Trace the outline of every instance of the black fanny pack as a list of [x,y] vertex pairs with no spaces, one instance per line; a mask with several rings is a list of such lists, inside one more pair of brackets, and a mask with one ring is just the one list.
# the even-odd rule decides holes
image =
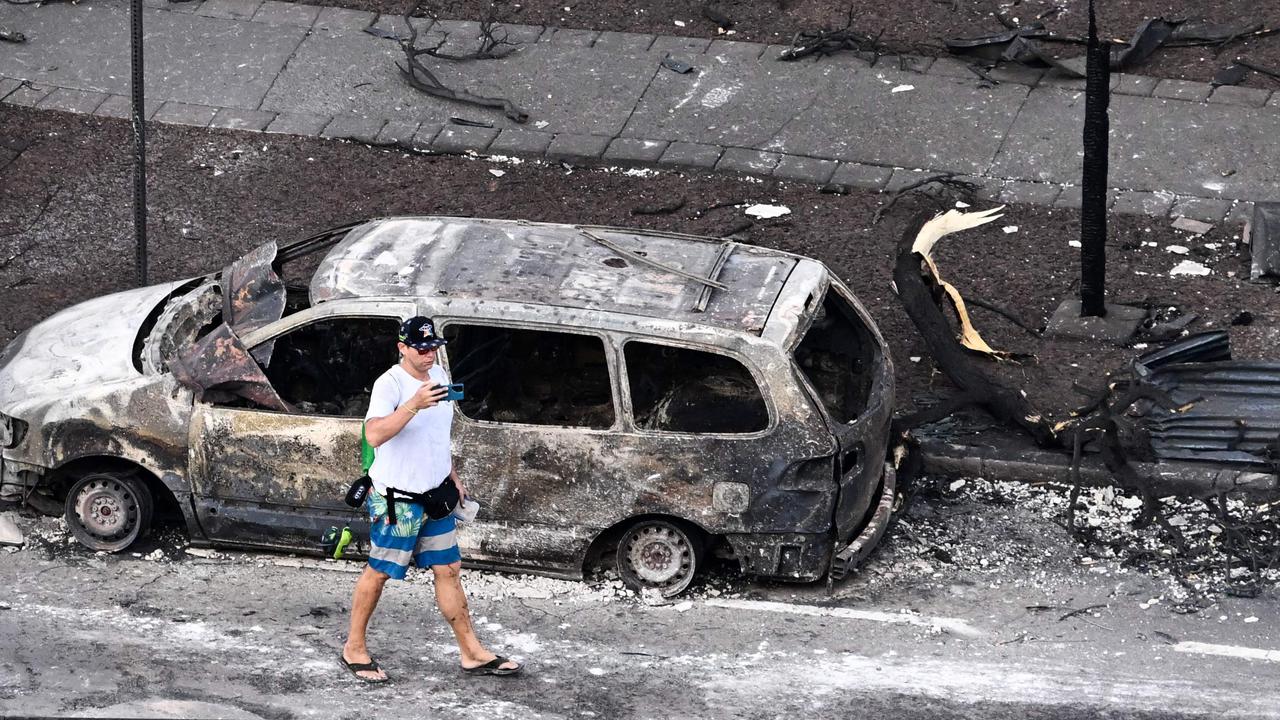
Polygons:
[[[395,506],[396,502],[407,502],[421,505],[428,518],[435,520],[443,519],[452,513],[461,500],[457,487],[451,478],[446,478],[440,485],[424,493],[412,493],[391,487],[387,488],[388,517],[392,523],[396,523]],[[372,479],[366,475],[354,481],[348,490],[345,499],[346,504],[352,507],[358,507],[363,504],[372,485]]]
[[395,502],[408,502],[421,505],[428,518],[434,520],[440,520],[450,515],[460,502],[460,496],[456,485],[450,478],[446,478],[440,485],[424,493],[411,493],[388,486],[386,495],[388,510],[388,517],[391,523],[396,523]]

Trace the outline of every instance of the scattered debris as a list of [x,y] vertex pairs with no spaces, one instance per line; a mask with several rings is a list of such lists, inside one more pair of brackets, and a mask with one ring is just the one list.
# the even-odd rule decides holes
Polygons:
[[487,171],[495,177],[503,177],[506,173],[506,171],[500,169],[492,168]]
[[791,45],[779,54],[778,61],[793,61],[812,55],[823,57],[842,51],[871,52],[877,58],[886,51],[886,47],[880,43],[880,34],[874,37],[851,30],[856,7],[850,5],[845,26],[841,28],[799,32],[792,38]]
[[485,107],[500,108],[511,121],[522,124],[528,122],[529,114],[508,99],[476,95],[464,90],[457,90],[446,86],[419,60],[423,54],[441,59],[458,61],[502,57],[507,52],[495,53],[495,48],[499,45],[509,44],[504,37],[500,39],[494,36],[494,22],[482,25],[482,40],[480,49],[468,55],[452,55],[439,52],[439,48],[443,46],[444,41],[432,48],[417,48],[418,29],[409,19],[420,11],[425,0],[419,0],[404,14],[404,20],[410,31],[409,38],[398,39],[405,56],[405,65],[396,64],[408,84],[417,90],[439,98]]
[[1259,202],[1255,204],[1253,215],[1249,225],[1249,242],[1252,247],[1250,278],[1255,282],[1260,281],[1263,277],[1280,278],[1280,202]]
[[687,202],[687,198],[684,195],[672,201],[658,205],[649,205],[633,207],[630,211],[632,215],[652,216],[657,215],[667,215],[678,211],[684,208]]
[[363,28],[363,32],[379,38],[393,40],[399,42],[403,39],[394,31],[381,28],[376,26],[381,17],[382,12],[375,12],[374,17],[370,19],[369,23]]
[[0,545],[7,545],[20,547],[25,544],[25,538],[23,532],[16,526],[11,513],[0,514]]
[[1177,276],[1185,275],[1196,276],[1206,276],[1211,274],[1211,270],[1206,266],[1197,262],[1189,260],[1184,260],[1170,270],[1170,276]]
[[891,89],[891,94],[895,94],[897,93],[911,91],[915,89],[915,86],[908,84],[901,84],[896,86]]
[[0,41],[3,41],[18,44],[27,42],[27,38],[22,32],[10,30],[0,25]]
[[942,186],[959,192],[970,199],[977,188],[976,184],[969,181],[957,179],[958,173],[950,172],[944,172],[923,177],[904,186],[895,191],[887,203],[878,208],[872,219],[872,225],[877,224],[888,211],[892,209],[901,198],[908,193],[929,185],[936,183]]
[[1181,255],[1185,255],[1189,253],[1190,249],[1184,246],[1178,245],[1169,245],[1164,248],[1166,252]]
[[731,30],[735,26],[735,21],[723,12],[709,4],[705,4],[702,8],[702,16],[715,23],[720,33],[724,33]]
[[1215,87],[1224,86],[1232,86],[1237,85],[1247,77],[1249,70],[1248,68],[1238,63],[1233,63],[1215,74],[1211,81],[1211,85]]
[[1274,69],[1263,67],[1241,58],[1237,58],[1236,63],[1238,65],[1269,77],[1275,80],[1280,80],[1280,72]]
[[450,117],[450,123],[453,124],[466,127],[493,128],[494,124],[489,121],[480,121],[457,117]]
[[684,62],[674,59],[669,55],[660,60],[660,65],[678,74],[686,74],[694,71],[694,66]]
[[1196,235],[1204,235],[1214,228],[1213,224],[1189,218],[1180,215],[1170,226],[1176,229],[1192,233]]
[[[1052,33],[1040,20],[1022,26],[1001,14],[996,15],[1007,30],[985,36],[946,39],[944,43],[952,53],[991,63],[1012,62],[1035,67],[1048,67],[1070,77],[1085,77],[1084,56],[1064,56],[1050,47],[1056,45],[1078,46],[1086,43],[1084,39]],[[1202,20],[1168,20],[1159,17],[1146,20],[1139,25],[1128,42],[1113,43],[1108,64],[1111,70],[1124,71],[1144,62],[1162,47],[1182,47],[1204,45],[1222,47],[1230,43],[1273,34],[1278,30],[1256,22],[1217,24]],[[1215,80],[1215,84],[1235,84],[1244,79],[1239,70],[1224,71]],[[1249,67],[1245,62],[1237,61],[1237,66]]]
[[765,204],[755,204],[746,208],[744,212],[749,216],[761,219],[767,219],[779,217],[790,214],[791,210],[785,206]]

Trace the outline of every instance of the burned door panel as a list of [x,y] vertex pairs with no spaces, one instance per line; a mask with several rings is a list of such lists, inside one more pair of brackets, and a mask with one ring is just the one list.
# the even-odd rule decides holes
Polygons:
[[[254,348],[270,343],[275,350],[261,378],[294,412],[275,412],[259,407],[244,407],[242,399],[230,399],[226,405],[198,403],[191,426],[192,474],[197,483],[201,518],[211,536],[239,542],[254,542],[255,536],[270,545],[313,549],[317,527],[343,523],[354,513],[341,501],[350,482],[360,474],[360,432],[372,384],[393,362],[399,317],[337,315],[332,317],[303,317],[301,323],[280,334],[271,333]],[[402,306],[400,311],[411,314],[413,306]]]
[[351,517],[351,509],[341,501],[349,484],[359,473],[359,419],[289,414],[250,409],[220,407],[199,403],[193,413],[190,440],[193,449],[191,475],[197,498],[197,512],[211,539],[313,549],[316,536],[311,532],[317,525],[312,516]]
[[464,540],[476,549],[475,559],[504,557],[507,564],[568,566],[581,561],[577,554],[584,546],[574,526],[595,527],[610,496],[598,483],[600,450],[615,440],[616,407],[605,344],[599,336],[484,323],[447,320],[442,323],[444,335],[449,341],[444,354],[453,381],[464,383],[466,399],[459,402],[454,431],[454,461],[470,493],[483,500],[478,525],[502,523],[530,540],[527,546],[498,551],[509,544],[491,537],[481,542],[484,531],[466,531]]

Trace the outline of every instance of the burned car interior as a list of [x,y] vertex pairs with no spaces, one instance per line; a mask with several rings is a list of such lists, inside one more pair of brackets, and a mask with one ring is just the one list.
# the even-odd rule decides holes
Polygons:
[[750,433],[766,430],[769,422],[768,410],[756,382],[744,365],[729,357],[700,351],[631,340],[624,348],[631,399],[637,427],[644,430],[697,433]]
[[442,330],[449,343],[445,350],[448,357],[453,381],[465,384],[465,399],[457,404],[461,413],[470,419],[510,423],[550,425],[605,429],[613,426],[615,418],[609,372],[603,341],[595,336],[546,331],[450,323]]
[[363,417],[374,381],[397,359],[395,349],[399,323],[392,318],[327,318],[293,330],[276,339],[271,359],[263,371],[281,397],[301,413],[356,417]]
[[876,360],[876,345],[857,321],[852,309],[833,290],[829,290],[821,305],[817,310],[810,328],[794,353],[797,364],[815,389],[823,406],[837,423],[848,423],[860,416],[867,406],[872,388],[872,373]]

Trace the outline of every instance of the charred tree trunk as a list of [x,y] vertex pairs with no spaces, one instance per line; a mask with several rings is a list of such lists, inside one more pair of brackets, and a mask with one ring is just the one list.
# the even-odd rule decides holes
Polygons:
[[1083,139],[1082,207],[1081,212],[1081,316],[1100,317],[1105,315],[1105,277],[1107,225],[1106,208],[1108,177],[1110,69],[1110,47],[1098,39],[1093,0],[1090,0],[1086,79],[1086,97]]
[[1026,430],[1041,447],[1057,447],[1060,443],[1049,423],[1033,410],[1019,390],[1006,387],[983,370],[956,337],[956,332],[947,319],[939,302],[941,290],[924,264],[922,256],[912,250],[914,240],[928,217],[921,215],[909,224],[899,244],[893,275],[899,297],[908,315],[924,340],[930,355],[950,381],[958,387],[963,395],[1001,421]]

